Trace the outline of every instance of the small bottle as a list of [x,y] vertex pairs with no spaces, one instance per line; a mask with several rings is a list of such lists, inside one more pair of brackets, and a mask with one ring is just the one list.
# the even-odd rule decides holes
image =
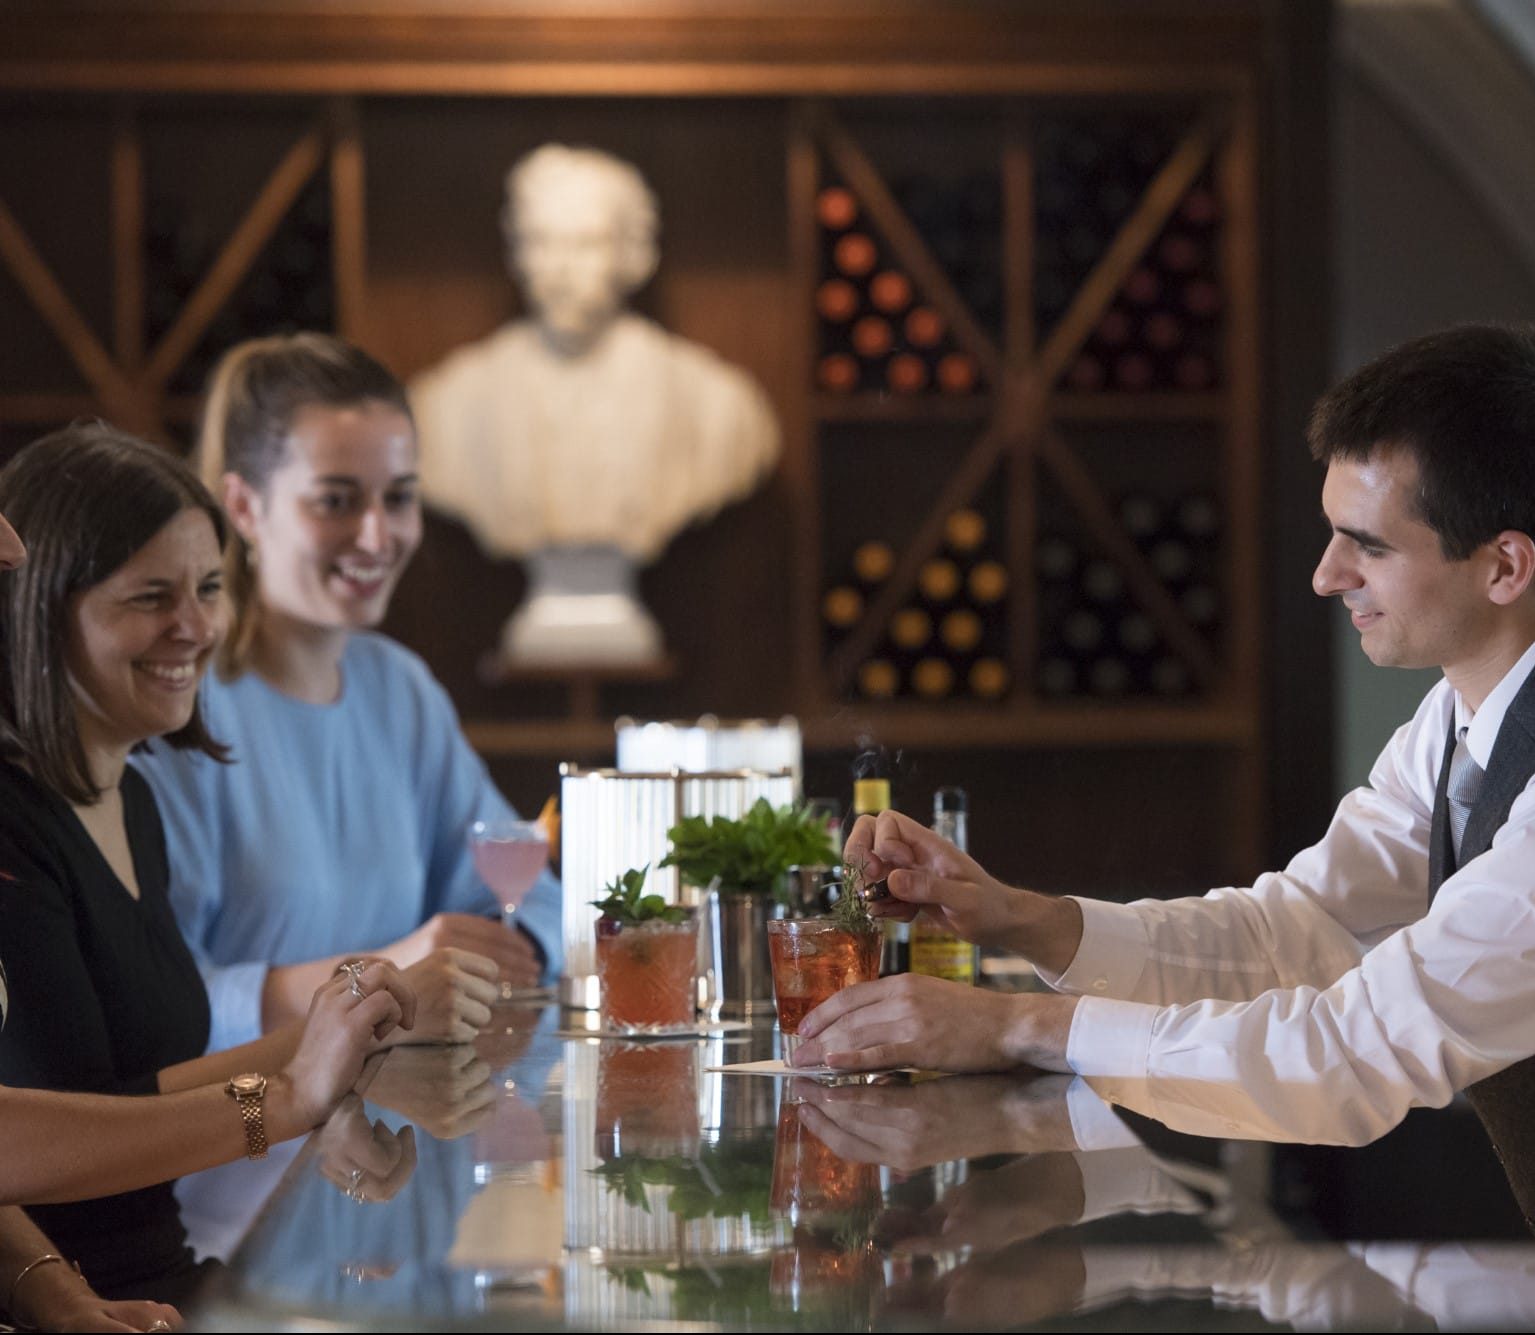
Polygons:
[[[911,923],[909,956],[911,972],[974,985],[979,977],[979,951],[976,947],[922,915]],[[964,789],[946,786],[934,794],[932,829],[962,851],[967,850],[967,797]]]
[[[891,789],[887,766],[883,752],[864,753],[855,764],[853,812],[855,820],[862,815],[877,815],[891,807]],[[884,921],[884,938],[881,968],[881,976],[907,972],[909,967],[909,924],[890,919]]]

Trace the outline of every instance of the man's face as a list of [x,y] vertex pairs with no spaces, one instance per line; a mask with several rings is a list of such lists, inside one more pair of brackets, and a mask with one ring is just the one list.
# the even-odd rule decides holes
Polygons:
[[575,345],[587,344],[617,313],[625,296],[621,272],[622,243],[611,199],[598,181],[569,176],[560,179],[562,190],[528,194],[519,199],[512,244],[514,264],[523,284],[525,296],[538,320],[557,342]]
[[1486,595],[1487,565],[1478,552],[1465,561],[1452,561],[1443,554],[1437,533],[1412,513],[1411,502],[1419,483],[1417,462],[1407,450],[1375,451],[1366,462],[1337,461],[1329,466],[1322,494],[1322,508],[1333,533],[1312,578],[1318,595],[1339,595],[1350,612],[1364,652],[1377,666],[1452,668],[1474,660],[1487,644],[1496,608]]

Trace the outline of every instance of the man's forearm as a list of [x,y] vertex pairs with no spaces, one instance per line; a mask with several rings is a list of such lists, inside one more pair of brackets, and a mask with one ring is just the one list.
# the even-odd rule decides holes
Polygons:
[[1083,931],[1083,920],[1080,907],[1074,900],[1020,890],[1016,912],[1016,922],[1007,942],[1008,949],[1028,960],[1036,966],[1056,975],[1066,972],[1080,947]]
[[1079,999],[1075,997],[1050,994],[1023,994],[1011,999],[1015,1002],[1014,1018],[1004,1038],[1004,1047],[1008,1057],[1020,1065],[1025,1064],[1047,1071],[1070,1072],[1066,1057],[1071,1026]]

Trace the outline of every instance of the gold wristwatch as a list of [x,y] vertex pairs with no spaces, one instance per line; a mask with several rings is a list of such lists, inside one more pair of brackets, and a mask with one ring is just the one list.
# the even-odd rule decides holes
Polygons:
[[258,1073],[247,1073],[233,1076],[226,1085],[226,1092],[238,1104],[244,1127],[248,1159],[257,1160],[267,1157],[268,1143],[264,1123],[264,1098],[267,1087],[267,1077]]

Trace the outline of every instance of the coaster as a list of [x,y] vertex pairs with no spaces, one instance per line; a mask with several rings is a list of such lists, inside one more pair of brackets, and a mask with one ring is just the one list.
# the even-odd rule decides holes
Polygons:
[[691,1040],[747,1031],[753,1028],[751,1021],[739,1020],[721,1020],[661,1033],[641,1033],[600,1028],[590,1029],[561,1028],[555,1032],[558,1037],[570,1039],[577,1038],[639,1042]]
[[878,1071],[857,1072],[823,1065],[810,1067],[796,1067],[787,1065],[781,1058],[759,1061],[707,1066],[706,1071],[730,1074],[762,1076],[783,1079],[806,1078],[822,1081],[833,1080],[864,1082],[871,1077],[895,1074],[918,1074],[917,1067],[888,1068]]

